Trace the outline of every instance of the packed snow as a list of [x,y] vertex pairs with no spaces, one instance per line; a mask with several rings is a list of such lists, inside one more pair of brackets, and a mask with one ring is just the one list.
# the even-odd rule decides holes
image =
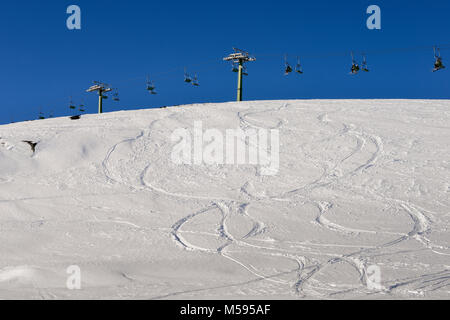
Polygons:
[[[168,108],[86,115],[74,122],[67,117],[0,126],[0,299],[374,299],[450,299],[450,100],[293,100],[191,105]],[[203,130],[262,129],[279,131],[279,170],[273,175],[263,175],[257,165],[198,165],[178,164],[171,160],[175,143],[171,137],[176,129],[193,130],[195,121],[202,121]],[[79,266],[82,289],[68,288],[69,266]],[[33,154],[31,144],[23,141],[38,143]]]

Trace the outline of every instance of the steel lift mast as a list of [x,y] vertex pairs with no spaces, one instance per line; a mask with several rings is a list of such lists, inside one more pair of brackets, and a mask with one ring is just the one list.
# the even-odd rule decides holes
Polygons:
[[238,74],[238,80],[237,97],[237,101],[242,101],[243,93],[243,77],[244,63],[256,61],[256,58],[252,56],[247,52],[236,48],[232,48],[235,52],[224,58],[222,59],[225,61],[231,61],[239,65]]

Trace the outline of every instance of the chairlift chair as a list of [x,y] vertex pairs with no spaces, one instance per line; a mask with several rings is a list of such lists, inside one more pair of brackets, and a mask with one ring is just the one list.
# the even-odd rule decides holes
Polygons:
[[439,48],[434,47],[434,50],[435,60],[433,72],[435,72],[445,68],[445,66],[443,64]]
[[293,70],[291,66],[288,64],[286,64],[285,70],[285,74],[286,76],[290,74]]
[[195,75],[192,81],[192,84],[195,86],[199,86],[198,78],[197,75]]
[[119,102],[120,101],[119,94],[117,89],[113,89],[115,90],[113,95],[113,99],[115,102]]
[[151,91],[150,92],[155,90],[155,87],[152,82],[148,83],[147,84],[147,91]]
[[148,76],[147,77],[147,82],[146,89],[149,93],[154,95],[156,94],[158,94],[154,91],[156,87],[155,86],[153,82],[153,80],[152,82]]
[[155,92],[155,86],[153,85],[149,85],[148,87],[147,85],[147,90],[150,94],[154,95],[158,94]]
[[146,86],[147,91],[152,91],[155,89],[155,85],[154,87],[153,83],[147,75],[147,79]]
[[71,97],[70,100],[69,107],[71,110],[75,110],[76,108],[76,107],[73,102]]
[[363,61],[361,66],[361,70],[363,70],[365,72],[369,72],[370,70],[369,71],[367,64],[366,57],[367,56],[363,55]]
[[352,57],[352,61],[351,74],[356,74],[360,71],[360,67],[356,61],[355,62],[354,56],[352,51],[351,55]]
[[193,82],[192,81],[192,79],[189,75],[186,70],[186,67],[185,69],[184,78],[184,82],[189,83]]
[[298,57],[297,60],[297,64],[295,70],[296,73],[299,74],[303,74],[303,72],[302,67],[300,63],[300,59]]
[[358,64],[354,63],[351,68],[351,74],[357,74],[360,70],[360,68]]
[[285,74],[286,76],[290,74],[293,70],[289,63],[288,63],[287,59],[287,55],[285,55]]

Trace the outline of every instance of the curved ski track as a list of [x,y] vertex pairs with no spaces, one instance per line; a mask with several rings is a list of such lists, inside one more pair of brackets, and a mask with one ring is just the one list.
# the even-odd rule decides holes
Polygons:
[[[341,128],[333,126],[334,122],[330,118],[330,112],[317,115],[318,124],[338,132],[327,138],[330,142],[337,137],[346,137],[354,140],[356,144],[353,150],[335,163],[333,168],[324,167],[323,175],[309,184],[275,196],[267,197],[255,197],[248,193],[246,187],[250,182],[245,182],[240,193],[249,200],[245,202],[239,199],[220,198],[195,196],[167,191],[146,181],[147,172],[151,169],[151,164],[145,167],[139,176],[140,186],[128,185],[134,189],[143,189],[169,197],[187,200],[197,200],[209,202],[203,208],[180,219],[171,226],[170,235],[175,243],[183,249],[218,255],[236,264],[256,278],[243,283],[232,284],[224,287],[235,287],[244,286],[259,281],[266,281],[276,284],[282,290],[288,286],[293,294],[302,297],[333,297],[339,294],[354,291],[365,294],[374,294],[366,289],[367,262],[363,256],[414,238],[427,249],[436,250],[440,247],[433,244],[425,237],[432,227],[432,219],[419,206],[396,199],[390,199],[383,195],[353,187],[353,192],[378,201],[388,201],[409,215],[414,224],[413,229],[407,234],[401,235],[395,240],[372,247],[357,246],[361,249],[351,253],[332,257],[323,262],[309,257],[302,252],[283,248],[283,241],[272,240],[271,246],[256,245],[259,239],[251,242],[252,239],[270,231],[263,221],[259,221],[250,215],[249,210],[253,203],[261,201],[281,201],[309,203],[317,207],[318,213],[315,223],[328,230],[348,236],[363,233],[377,234],[375,231],[353,229],[330,221],[326,216],[335,203],[315,199],[310,196],[314,190],[327,187],[338,187],[348,178],[359,175],[377,166],[378,160],[383,157],[383,141],[379,136],[360,130],[350,124],[340,123]],[[346,290],[324,294],[315,290],[314,284],[310,284],[314,277],[327,267],[340,262],[348,264],[355,270],[360,286]],[[206,215],[213,210],[220,210],[221,216],[217,230],[207,236],[214,235],[225,243],[215,249],[201,247],[191,242],[183,235],[196,232],[183,229],[193,219]],[[297,264],[297,268],[283,273],[265,274],[253,266],[232,256],[234,252],[245,250],[247,248],[259,249],[259,254],[289,259]],[[421,283],[423,288],[430,287],[434,290],[449,284],[450,270],[445,270],[436,275],[425,275],[419,278],[398,280],[394,283],[383,287],[380,292],[388,294],[410,283]],[[278,117],[275,126],[263,127],[253,121],[250,117],[261,113],[280,112],[289,108],[289,103],[279,107],[262,111],[252,110],[246,113],[238,112],[237,116],[241,129],[281,129],[286,121]],[[375,150],[367,161],[339,176],[332,173],[350,159],[364,150],[370,144]],[[144,137],[146,130],[144,130],[134,138],[121,141],[110,148],[102,164],[107,181],[114,183],[126,183],[115,176],[108,164],[110,158],[119,145],[125,143],[132,143]],[[227,223],[231,215],[240,215],[253,224],[244,237],[236,237],[230,233]],[[220,287],[176,292],[154,298],[157,299],[203,291],[213,290]],[[294,280],[288,281],[280,278],[287,274],[293,275]],[[302,247],[311,249],[315,244],[301,243]],[[153,123],[148,130],[150,137]],[[335,113],[345,112],[344,108]]]

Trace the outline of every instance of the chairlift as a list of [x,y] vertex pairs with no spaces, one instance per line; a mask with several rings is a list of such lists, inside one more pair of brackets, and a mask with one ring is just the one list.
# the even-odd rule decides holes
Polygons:
[[113,97],[113,101],[118,102],[120,101],[118,90],[119,89],[114,89]]
[[152,82],[148,80],[147,83],[147,91],[151,91],[155,90],[155,86],[154,86],[153,82]]
[[363,70],[365,72],[369,72],[370,70],[369,71],[367,64],[366,57],[363,53],[363,61],[361,66],[361,70]]
[[435,60],[433,72],[435,72],[445,68],[445,67],[443,64],[439,48],[434,47],[434,52]]
[[193,82],[192,81],[192,79],[188,73],[187,72],[185,67],[184,80],[184,82],[189,83]]
[[290,74],[293,70],[289,63],[288,63],[287,59],[287,55],[285,55],[285,74],[286,76]]
[[70,97],[70,100],[69,107],[71,110],[75,110],[76,108],[76,107],[73,102],[72,99],[72,97]]
[[301,65],[300,60],[301,59],[297,58],[297,64],[295,70],[296,73],[299,74],[303,74],[302,66]]
[[360,67],[354,58],[354,56],[353,52],[351,52],[352,60],[351,74],[356,74],[360,71]]
[[241,73],[245,76],[248,76],[248,72],[246,67],[244,65],[243,69],[243,73]]
[[197,74],[196,74],[193,79],[192,82],[193,85],[195,86],[199,86],[199,84]]
[[146,88],[149,93],[154,95],[157,94],[154,90],[155,90],[155,86],[153,82],[153,80],[152,82],[148,76],[147,79],[147,83]]

